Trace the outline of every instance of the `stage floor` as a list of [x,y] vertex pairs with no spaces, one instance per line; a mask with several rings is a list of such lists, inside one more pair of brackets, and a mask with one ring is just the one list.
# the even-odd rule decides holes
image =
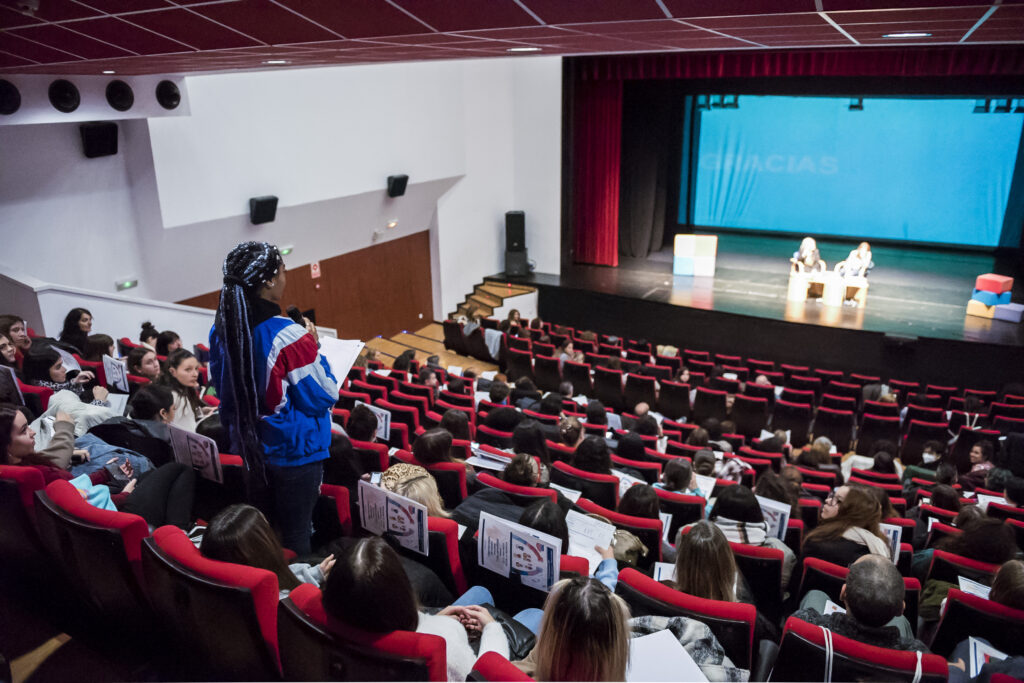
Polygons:
[[[675,305],[792,322],[923,337],[1024,347],[1024,325],[966,316],[965,311],[977,275],[991,271],[1015,276],[1014,301],[1023,301],[1020,264],[1000,262],[990,254],[905,247],[873,246],[874,268],[868,277],[870,285],[865,308],[827,307],[816,301],[788,302],[786,296],[789,274],[789,259],[799,241],[789,237],[719,233],[717,268],[715,278],[672,276],[672,250],[668,247],[643,259],[621,258],[619,268],[576,264],[559,275],[535,273],[523,278],[506,278],[511,281],[581,289]],[[819,240],[819,250],[831,269],[849,253],[851,244]],[[503,273],[493,279],[505,279]]]

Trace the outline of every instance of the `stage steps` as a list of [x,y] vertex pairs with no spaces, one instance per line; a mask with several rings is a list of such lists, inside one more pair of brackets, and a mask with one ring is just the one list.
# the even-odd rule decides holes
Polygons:
[[423,364],[430,355],[439,355],[441,367],[456,366],[466,369],[472,368],[478,372],[498,370],[497,364],[483,362],[474,358],[458,354],[445,349],[443,343],[443,328],[440,323],[434,322],[416,331],[405,331],[389,338],[377,337],[366,342],[367,347],[376,350],[378,360],[389,366],[400,354],[409,349],[414,350],[416,359]]
[[486,317],[491,316],[496,309],[501,307],[505,299],[533,292],[535,288],[529,286],[508,283],[502,284],[492,281],[486,281],[476,285],[473,292],[466,296],[465,300],[459,304],[456,311],[448,317],[452,318],[462,315],[468,316],[471,309],[475,308]]

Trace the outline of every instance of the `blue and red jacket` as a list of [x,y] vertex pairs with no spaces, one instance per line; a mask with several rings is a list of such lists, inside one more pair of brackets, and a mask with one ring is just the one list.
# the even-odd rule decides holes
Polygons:
[[[339,387],[325,358],[320,355],[315,340],[306,330],[289,319],[278,315],[264,316],[270,307],[279,314],[280,310],[275,304],[259,300],[253,303],[256,312],[253,336],[256,387],[261,396],[259,433],[266,464],[273,467],[299,466],[327,459],[331,440],[331,410],[337,401]],[[222,390],[221,354],[215,327],[211,332],[210,378],[221,399],[220,412],[229,414],[233,407],[230,403],[230,395]]]

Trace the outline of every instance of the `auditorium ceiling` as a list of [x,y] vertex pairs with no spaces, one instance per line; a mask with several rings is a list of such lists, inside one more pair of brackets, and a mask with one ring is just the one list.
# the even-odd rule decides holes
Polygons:
[[73,74],[171,74],[521,55],[571,55],[679,51],[848,48],[886,46],[1024,43],[1024,0],[985,1],[939,0],[897,3],[880,0],[0,0],[0,73]]

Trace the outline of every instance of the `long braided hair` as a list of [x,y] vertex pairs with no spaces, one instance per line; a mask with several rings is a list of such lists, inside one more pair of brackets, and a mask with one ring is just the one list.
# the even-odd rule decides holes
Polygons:
[[218,349],[222,364],[218,369],[221,398],[227,405],[222,407],[222,422],[227,429],[232,445],[243,458],[249,471],[257,475],[260,481],[265,481],[263,454],[258,433],[260,395],[256,379],[252,326],[253,318],[251,303],[265,283],[276,275],[284,262],[277,247],[264,242],[250,242],[238,244],[227,256],[223,264],[223,284],[215,320],[215,331],[210,344]]

